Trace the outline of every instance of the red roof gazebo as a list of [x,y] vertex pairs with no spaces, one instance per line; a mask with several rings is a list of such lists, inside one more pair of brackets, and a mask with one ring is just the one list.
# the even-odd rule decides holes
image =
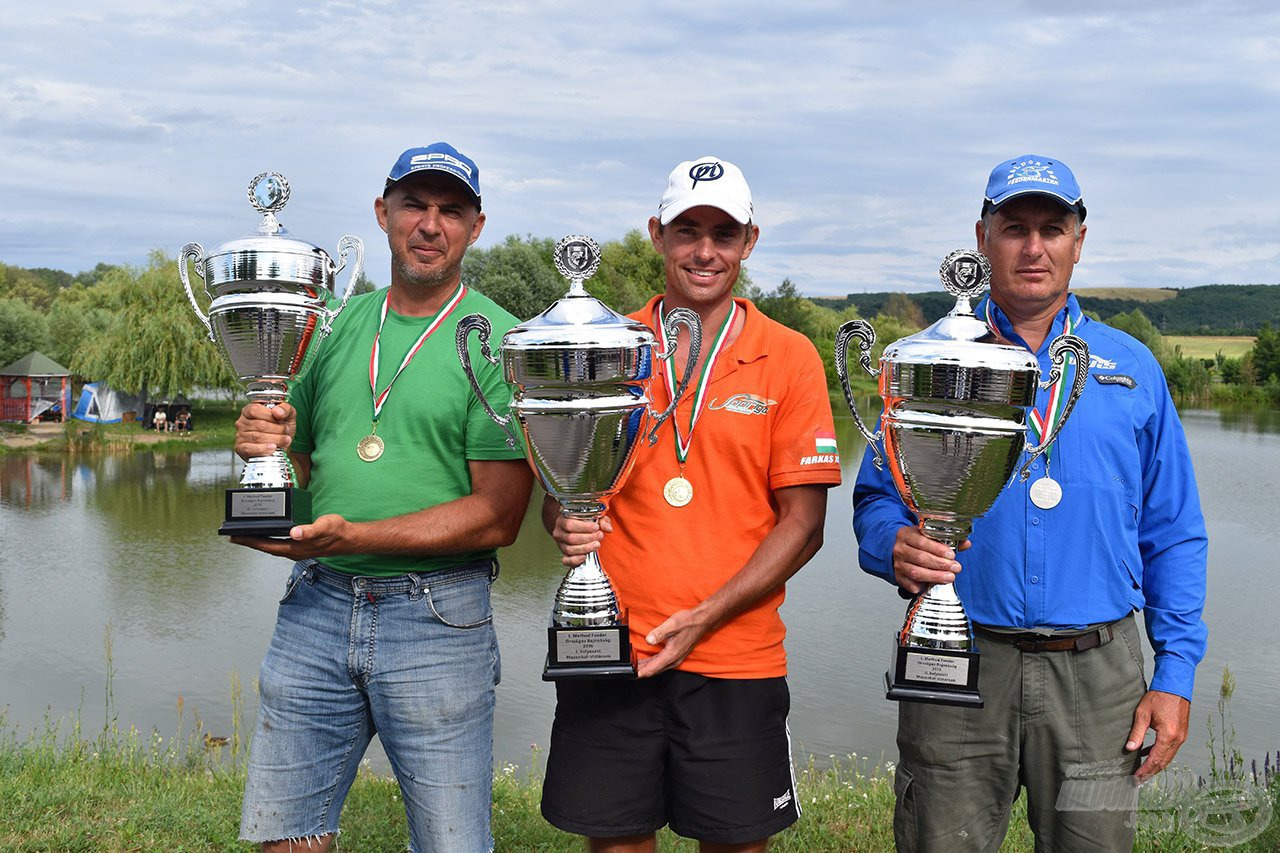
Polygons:
[[68,417],[71,407],[71,387],[69,371],[42,353],[34,351],[0,370],[0,419],[11,422],[32,423],[46,416],[62,421]]

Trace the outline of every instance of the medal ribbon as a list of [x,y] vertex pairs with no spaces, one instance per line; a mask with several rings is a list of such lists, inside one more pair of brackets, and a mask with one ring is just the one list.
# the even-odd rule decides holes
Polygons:
[[[1065,406],[1067,395],[1064,391],[1066,383],[1066,363],[1064,363],[1061,374],[1049,391],[1049,396],[1043,414],[1033,407],[1028,420],[1028,425],[1034,439],[1033,444],[1039,444],[1046,435],[1050,435],[1061,418]],[[992,331],[999,334],[992,312],[992,300],[988,298],[985,310],[985,319]],[[1077,325],[1068,307],[1064,325],[1063,334],[1073,334]],[[1048,447],[1045,452],[1046,462],[1051,461],[1053,447]]]
[[[688,457],[696,424],[700,417],[714,366],[723,349],[734,320],[739,309],[735,301],[731,300],[730,309],[717,334],[711,349],[708,354],[699,377],[687,434],[682,439],[677,416],[673,415],[671,422],[676,436],[676,455],[682,469]],[[655,324],[663,343],[664,350],[674,350],[674,341],[668,341],[663,321],[664,313],[663,308],[665,300],[660,300],[655,309]],[[664,377],[670,398],[674,399],[677,382],[675,375],[675,358],[665,360]]]
[[372,345],[369,368],[370,385],[373,396],[373,419],[375,427],[383,407],[396,380],[412,360],[428,338],[437,330],[465,296],[466,288],[460,283],[458,287],[428,324],[425,330],[404,356],[398,369],[385,389],[379,395],[377,388],[380,354],[380,337],[388,312],[389,297],[384,297],[378,330]]

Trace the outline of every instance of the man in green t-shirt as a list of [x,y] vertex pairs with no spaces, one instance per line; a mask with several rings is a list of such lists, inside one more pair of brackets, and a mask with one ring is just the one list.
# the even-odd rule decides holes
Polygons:
[[[304,838],[311,849],[327,850],[337,830],[341,807],[369,740],[378,733],[403,792],[413,850],[490,850],[493,710],[498,661],[488,590],[497,573],[495,548],[514,542],[530,496],[531,474],[519,449],[511,449],[472,393],[453,343],[459,318],[483,312],[499,336],[518,322],[509,313],[461,284],[461,260],[484,226],[477,165],[443,141],[404,152],[393,167],[374,210],[393,256],[390,288],[353,297],[290,394],[291,405],[246,405],[237,424],[236,451],[245,459],[285,448],[314,503],[315,522],[294,527],[287,540],[237,536],[231,541],[296,560],[260,676],[261,711],[250,754],[240,836],[270,851],[291,849]],[[473,368],[490,401],[510,395],[498,369],[476,356]]]

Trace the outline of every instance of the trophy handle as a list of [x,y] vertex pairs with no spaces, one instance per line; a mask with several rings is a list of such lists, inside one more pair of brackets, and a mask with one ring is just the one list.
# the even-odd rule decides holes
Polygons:
[[363,241],[358,236],[346,235],[340,239],[338,244],[339,258],[335,271],[335,275],[344,269],[347,263],[348,253],[354,249],[355,255],[352,264],[352,269],[344,295],[338,309],[331,311],[325,308],[325,317],[320,330],[320,340],[324,339],[330,332],[334,321],[345,307],[352,294],[354,286],[362,271],[364,255]]
[[686,308],[677,308],[669,312],[663,322],[666,338],[671,342],[669,351],[659,352],[656,357],[665,360],[673,359],[676,352],[677,327],[682,324],[688,328],[690,337],[689,344],[689,351],[684,374],[672,395],[672,399],[668,407],[655,417],[655,422],[650,432],[648,442],[651,446],[656,443],[658,431],[663,422],[672,415],[688,386],[697,363],[701,348],[702,330],[700,319],[696,313]]
[[189,279],[187,267],[189,259],[194,262],[196,271],[203,281],[203,271],[199,262],[204,255],[204,251],[200,244],[195,242],[190,242],[183,247],[179,254],[178,262],[180,279],[183,285],[191,305],[206,329],[210,340],[216,342],[208,316],[202,311],[197,302]]
[[1049,375],[1039,386],[1041,391],[1050,387],[1062,377],[1068,355],[1075,357],[1075,368],[1072,387],[1064,407],[1062,416],[1050,434],[1038,445],[1030,449],[1030,454],[1020,473],[1019,482],[1025,482],[1029,477],[1031,463],[1051,446],[1069,417],[1078,398],[1084,389],[1088,377],[1089,351],[1087,343],[1082,339],[1074,335],[1062,334],[1050,344],[1049,353],[1052,365]]
[[511,417],[499,415],[492,407],[486,397],[470,364],[468,344],[468,336],[472,330],[478,330],[481,347],[481,355],[494,366],[500,365],[498,359],[492,355],[489,343],[492,331],[491,323],[483,314],[475,313],[459,319],[455,337],[460,362],[473,390],[489,417],[506,433],[508,447],[516,448],[516,437],[509,425]]
[[851,387],[848,372],[848,350],[851,343],[857,339],[859,346],[859,358],[862,368],[874,378],[878,378],[882,370],[872,366],[870,353],[876,339],[874,327],[865,320],[858,319],[846,322],[839,327],[835,340],[834,359],[836,372],[847,403],[857,427],[866,440],[874,455],[873,461],[878,471],[883,469],[884,457],[879,445],[883,435],[883,430],[872,433],[866,426],[860,415]]

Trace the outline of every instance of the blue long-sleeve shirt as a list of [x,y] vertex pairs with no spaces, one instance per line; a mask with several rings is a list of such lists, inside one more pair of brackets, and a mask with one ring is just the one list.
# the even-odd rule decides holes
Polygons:
[[[1091,351],[1090,379],[1053,447],[1049,471],[1062,487],[1062,503],[1046,511],[1030,501],[1029,488],[1046,470],[1042,455],[1024,484],[1014,476],[986,515],[975,521],[969,549],[956,555],[963,568],[955,585],[972,621],[994,627],[1070,629],[1114,620],[1141,609],[1156,658],[1150,688],[1191,698],[1195,669],[1206,649],[1207,629],[1202,618],[1206,586],[1207,537],[1186,440],[1161,369],[1149,350],[1133,337],[1083,315],[1073,294],[1037,353],[1043,377],[1049,375],[1048,345],[1062,331],[1068,311]],[[862,569],[893,582],[892,549],[898,528],[917,521],[902,502],[887,470],[876,471],[868,448],[855,486],[853,519]],[[1001,310],[992,305],[994,319],[1005,338],[1026,347]],[[1041,391],[1036,406],[1043,412],[1049,392]],[[978,316],[984,316],[986,298],[977,307]]]

